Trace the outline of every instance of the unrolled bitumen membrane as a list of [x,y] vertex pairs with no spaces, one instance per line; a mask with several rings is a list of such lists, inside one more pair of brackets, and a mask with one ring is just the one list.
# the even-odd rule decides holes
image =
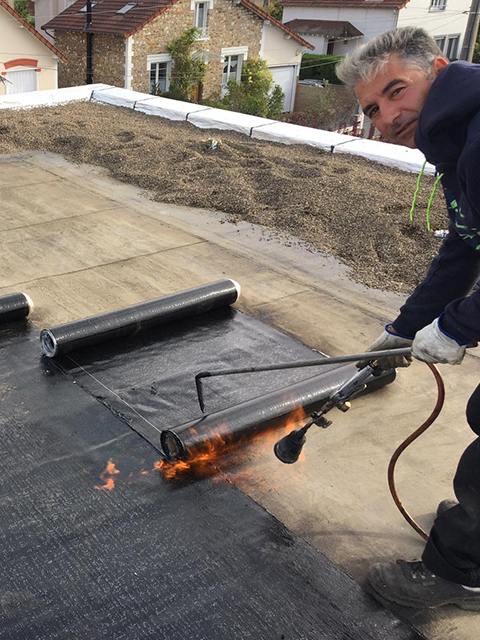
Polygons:
[[[134,428],[164,455],[161,433],[167,430],[180,431],[189,445],[214,436],[221,430],[223,436],[232,432],[234,439],[244,432],[248,437],[268,426],[304,402],[312,411],[332,391],[356,371],[355,365],[342,366],[328,365],[319,367],[244,374],[203,379],[203,386],[208,416],[204,418],[198,403],[194,376],[201,371],[221,368],[318,358],[318,354],[296,340],[235,309],[228,307],[129,337],[121,341],[105,343],[56,359],[59,365],[74,376],[75,380]],[[378,381],[380,386],[395,379],[392,374]],[[193,426],[197,435],[189,430]]]
[[12,293],[0,297],[0,324],[3,324],[16,321],[27,317],[33,308],[33,302],[27,294],[21,293]]
[[189,317],[193,317],[212,310],[235,303],[240,294],[240,285],[232,280],[227,279],[168,295],[127,307],[43,330],[40,339],[42,350],[47,357],[54,357],[112,340],[127,336]]
[[[2,578],[0,582],[0,640],[104,640],[281,640],[420,640],[423,636],[379,605],[338,568],[228,482],[205,480],[172,485],[152,470],[159,456],[153,447],[126,424],[131,414],[117,417],[47,359],[38,357],[38,331],[23,321],[0,328],[0,469],[0,548],[2,556]],[[198,361],[188,362],[215,325],[217,341],[207,341],[209,347],[228,345],[218,353],[229,364],[264,343],[264,354],[257,353],[256,360],[305,352],[301,344],[241,315],[224,310],[199,318],[196,329],[186,320],[169,331],[167,357],[155,348],[151,359],[146,355],[154,340],[145,333],[127,339],[123,354],[117,341],[103,346],[103,351],[83,355],[83,363],[140,409],[148,408],[159,424],[180,423],[182,413],[191,413],[190,373],[198,367]],[[210,388],[207,399],[210,406],[224,405],[243,396],[244,392],[228,393],[233,381],[219,380],[219,386]],[[113,488],[106,489],[104,469],[110,460]],[[201,356],[213,360],[217,355],[201,349]],[[154,402],[143,404],[142,389]],[[128,409],[117,399],[116,413]],[[256,385],[270,384],[263,378]]]

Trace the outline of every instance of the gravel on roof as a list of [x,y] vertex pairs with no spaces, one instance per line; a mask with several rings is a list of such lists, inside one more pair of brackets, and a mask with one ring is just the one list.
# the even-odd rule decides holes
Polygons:
[[[68,105],[19,111],[0,110],[0,153],[4,154],[30,150],[42,150],[60,153],[72,162],[93,164],[107,169],[112,177],[148,190],[153,200],[224,212],[234,221],[244,220],[292,235],[318,251],[333,255],[351,267],[351,277],[368,286],[407,293],[422,279],[441,242],[426,230],[426,207],[435,180],[429,175],[422,178],[414,222],[409,223],[409,211],[418,176],[347,154],[332,154],[304,145],[288,145],[253,140],[241,134],[216,130],[201,130],[190,124],[145,115],[125,108],[91,103],[72,103]],[[440,188],[434,199],[431,214],[432,229],[446,228],[449,222]],[[212,137],[221,142],[214,151],[209,148]]]

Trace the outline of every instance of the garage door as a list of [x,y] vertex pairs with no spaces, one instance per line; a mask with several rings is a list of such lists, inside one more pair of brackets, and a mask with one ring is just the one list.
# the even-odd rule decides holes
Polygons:
[[295,83],[296,77],[296,70],[295,66],[284,66],[280,67],[270,67],[275,84],[278,84],[282,89],[285,95],[284,107],[283,111],[291,111],[293,108]]
[[7,88],[7,94],[14,94],[35,91],[37,90],[37,72],[34,70],[21,70],[19,71],[14,71],[8,72],[6,76],[7,82],[6,84]]

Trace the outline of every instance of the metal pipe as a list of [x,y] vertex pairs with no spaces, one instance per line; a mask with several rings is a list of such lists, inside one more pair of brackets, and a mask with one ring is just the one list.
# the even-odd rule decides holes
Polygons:
[[21,293],[13,293],[0,297],[0,323],[7,323],[26,318],[34,307],[33,301],[31,299],[27,294]]
[[277,370],[337,364],[342,364],[360,361],[368,361],[395,356],[395,357],[411,355],[412,350],[410,346],[402,348],[367,352],[330,357],[326,356],[321,359],[315,359],[294,361],[247,367],[218,370],[207,372],[200,372],[196,377],[200,378],[245,373]]
[[469,15],[465,32],[460,59],[465,61],[472,62],[477,38],[480,19],[480,0],[473,0],[470,8]]
[[86,84],[93,84],[93,35],[95,35],[91,32],[92,22],[92,0],[87,0],[86,9],[86,21],[85,25],[86,39]]
[[299,368],[356,362],[369,361],[394,356],[406,356],[411,355],[411,347],[405,347],[405,348],[366,352],[333,357],[326,356],[321,359],[313,359],[253,366],[200,372],[195,377],[197,396],[201,410],[205,413],[205,408],[202,384],[203,378],[238,374]]
[[[326,372],[295,384],[272,392],[176,427],[162,431],[160,438],[162,452],[168,460],[187,458],[196,452],[201,452],[206,449],[211,441],[230,444],[246,439],[250,439],[256,434],[276,426],[281,426],[287,416],[293,411],[302,407],[308,413],[320,409],[327,399],[357,370],[353,364]],[[391,370],[367,382],[368,392],[384,386],[395,380],[395,371]]]
[[240,296],[240,284],[229,279],[219,281],[152,300],[128,307],[73,322],[42,330],[40,340],[43,353],[50,358],[114,339],[131,335],[164,324],[202,314],[217,308],[233,304]]

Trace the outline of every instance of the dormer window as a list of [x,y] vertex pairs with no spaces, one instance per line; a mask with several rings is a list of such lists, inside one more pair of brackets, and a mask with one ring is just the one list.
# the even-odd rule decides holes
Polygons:
[[117,11],[116,14],[121,14],[121,15],[125,14],[137,6],[138,6],[138,3],[132,2],[130,2]]

